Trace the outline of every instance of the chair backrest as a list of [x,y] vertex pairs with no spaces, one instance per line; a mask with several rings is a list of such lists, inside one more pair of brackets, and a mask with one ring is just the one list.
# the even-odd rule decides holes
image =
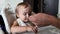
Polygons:
[[5,25],[7,32],[10,33],[10,29],[11,25],[16,18],[15,15],[15,13],[12,13],[12,12],[8,10],[3,10],[5,11],[1,14],[3,18]]

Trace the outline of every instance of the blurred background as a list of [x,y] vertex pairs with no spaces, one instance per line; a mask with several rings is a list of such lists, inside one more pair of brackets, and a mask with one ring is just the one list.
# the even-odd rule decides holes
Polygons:
[[[0,30],[3,30],[5,34],[6,33],[9,32],[10,34],[10,28],[9,24],[16,18],[11,18],[14,17],[15,17],[15,9],[17,4],[21,2],[26,2],[30,4],[32,6],[33,12],[38,13],[44,13],[55,16],[55,17],[60,18],[60,0],[0,0],[0,27],[1,29]],[[5,11],[6,7],[8,9],[9,10]]]

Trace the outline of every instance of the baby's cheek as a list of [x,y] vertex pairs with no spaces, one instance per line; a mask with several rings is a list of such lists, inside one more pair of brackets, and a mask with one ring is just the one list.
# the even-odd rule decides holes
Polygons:
[[28,19],[24,17],[23,16],[23,21],[26,22],[28,21]]
[[20,18],[22,20],[24,20],[24,16],[21,15]]

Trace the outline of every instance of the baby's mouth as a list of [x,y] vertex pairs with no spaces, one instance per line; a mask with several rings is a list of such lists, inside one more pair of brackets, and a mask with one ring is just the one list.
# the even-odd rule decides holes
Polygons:
[[27,20],[22,21],[26,23],[29,21]]

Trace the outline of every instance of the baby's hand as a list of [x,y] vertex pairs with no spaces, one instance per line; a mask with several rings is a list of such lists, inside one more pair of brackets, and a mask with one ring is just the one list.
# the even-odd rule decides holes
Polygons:
[[27,29],[27,31],[32,31],[33,27],[32,26],[28,26]]
[[33,26],[33,32],[36,33],[37,33],[38,30],[36,25],[34,28]]
[[31,26],[27,28],[27,31],[31,31],[35,33],[37,32],[37,27],[35,26],[33,27]]

